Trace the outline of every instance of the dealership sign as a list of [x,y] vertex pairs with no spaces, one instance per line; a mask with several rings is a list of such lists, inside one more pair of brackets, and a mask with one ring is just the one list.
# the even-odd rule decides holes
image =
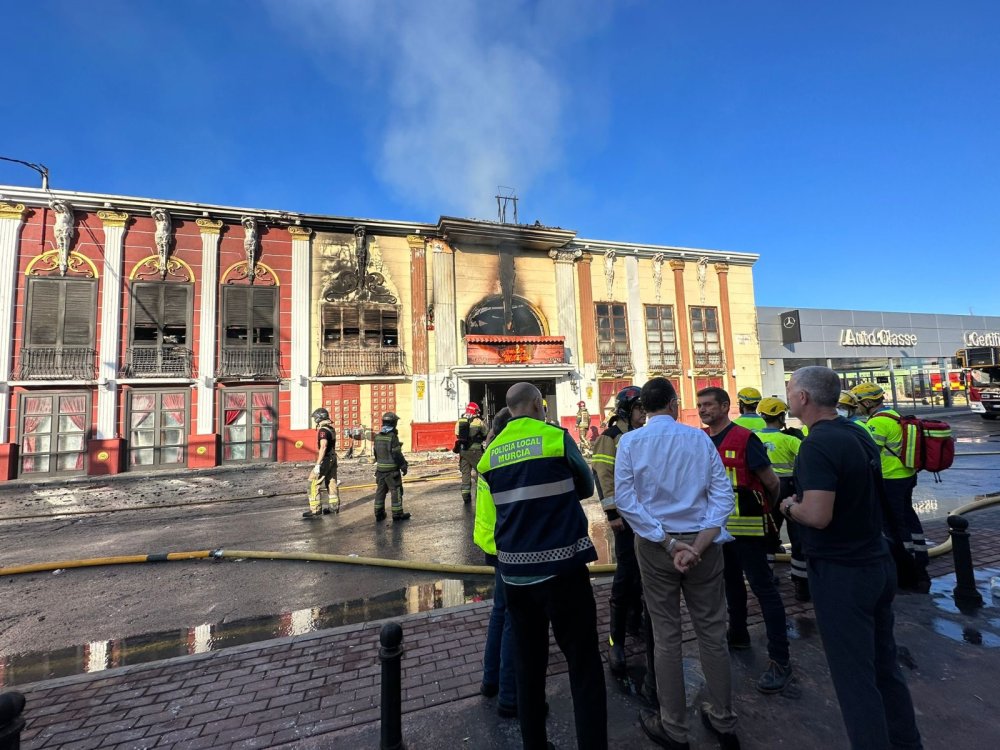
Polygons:
[[898,333],[889,329],[878,329],[869,331],[850,329],[841,329],[839,340],[840,346],[877,346],[912,347],[917,345],[917,334]]
[[1000,346],[1000,332],[981,332],[964,332],[964,342],[966,346],[971,347],[991,346],[992,347]]

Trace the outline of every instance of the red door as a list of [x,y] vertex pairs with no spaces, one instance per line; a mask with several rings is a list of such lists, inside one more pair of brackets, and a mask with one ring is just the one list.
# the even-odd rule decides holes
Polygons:
[[348,430],[361,426],[360,415],[360,386],[356,384],[340,384],[336,385],[326,384],[323,387],[323,405],[331,413],[331,420],[336,431],[338,448],[343,451],[353,446],[354,442],[348,435]]

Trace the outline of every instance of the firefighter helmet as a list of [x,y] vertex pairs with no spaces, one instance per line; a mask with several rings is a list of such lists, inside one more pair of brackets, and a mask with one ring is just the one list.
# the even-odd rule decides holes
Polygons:
[[381,420],[383,425],[387,425],[395,427],[398,422],[399,418],[395,413],[391,412],[387,412],[382,415]]
[[787,404],[779,398],[768,397],[763,399],[759,402],[757,410],[758,414],[767,417],[777,417],[787,412],[788,408]]
[[470,402],[467,406],[465,410],[465,416],[471,417],[474,416],[478,416],[480,413],[480,407],[475,402]]
[[635,407],[639,402],[641,391],[639,386],[628,386],[619,391],[615,400],[615,415],[628,423]]
[[846,407],[853,410],[858,408],[859,404],[857,396],[849,390],[843,390],[838,400],[838,405]]
[[851,393],[857,398],[859,402],[864,401],[878,401],[884,398],[884,390],[876,384],[871,382],[865,382],[857,385],[851,389]]
[[330,420],[330,414],[328,410],[322,407],[314,410],[311,415],[312,420],[317,424],[321,422]]
[[586,402],[581,400],[581,401],[578,402],[578,408],[583,408],[586,406]]
[[739,390],[737,396],[740,403],[751,406],[757,404],[761,401],[762,395],[758,389],[751,387],[746,387]]

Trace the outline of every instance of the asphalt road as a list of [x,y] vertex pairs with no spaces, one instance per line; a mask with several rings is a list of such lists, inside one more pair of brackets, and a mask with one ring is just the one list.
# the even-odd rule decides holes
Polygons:
[[[338,515],[303,521],[305,466],[282,465],[39,484],[10,483],[0,488],[0,567],[57,560],[220,548],[316,552],[445,563],[482,564],[482,554],[472,543],[473,509],[461,503],[455,458],[447,454],[414,463],[404,501],[413,518],[405,523],[374,523],[372,497],[370,464],[342,462],[342,512]],[[93,644],[147,643],[146,650],[159,655],[164,648],[198,649],[455,604],[490,595],[490,579],[386,569],[303,562],[206,560],[80,569],[0,577],[4,605],[0,619],[0,683],[6,666],[8,684],[20,654],[33,654],[26,662],[51,661],[36,654],[61,652],[63,661],[92,660]],[[978,495],[1000,491],[1000,455],[961,456],[939,486],[923,475],[915,498],[923,515],[938,516]],[[961,414],[951,417],[960,453],[1000,451],[1000,425]],[[602,561],[612,561],[612,546],[596,498],[584,503]],[[72,668],[57,664],[35,678]]]

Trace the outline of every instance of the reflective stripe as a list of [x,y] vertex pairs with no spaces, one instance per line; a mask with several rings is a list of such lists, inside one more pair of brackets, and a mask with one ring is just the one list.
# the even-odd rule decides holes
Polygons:
[[497,557],[500,562],[511,565],[532,564],[563,561],[573,558],[577,553],[594,547],[593,543],[589,537],[583,537],[573,544],[566,547],[548,550],[525,552],[506,552],[498,550]]
[[398,468],[395,463],[391,464],[377,463],[377,469],[383,471],[390,470],[388,471],[395,470]]
[[594,453],[592,456],[592,461],[598,463],[603,463],[608,464],[613,466],[615,462],[615,457],[606,454],[602,454]]
[[495,505],[498,506],[526,500],[558,495],[573,491],[575,487],[572,477],[555,482],[516,488],[502,492],[495,493],[493,497]]
[[614,495],[609,495],[611,496],[606,496],[601,499],[601,505],[604,510],[616,509],[616,505]]

